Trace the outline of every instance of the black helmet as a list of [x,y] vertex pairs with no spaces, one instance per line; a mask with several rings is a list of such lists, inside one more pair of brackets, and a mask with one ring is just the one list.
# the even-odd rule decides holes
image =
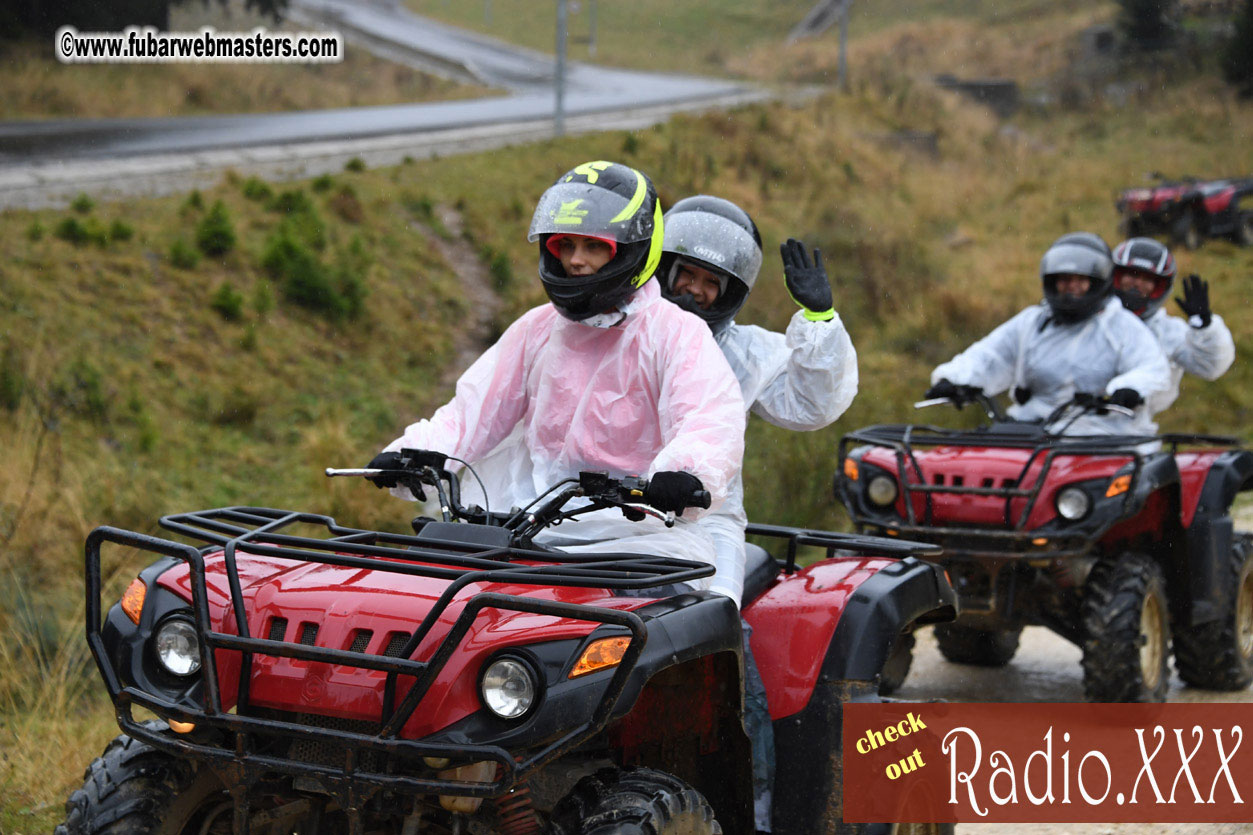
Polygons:
[[698,195],[678,201],[665,215],[665,230],[659,271],[664,295],[673,301],[680,301],[674,292],[674,281],[681,265],[686,262],[709,270],[724,280],[717,298],[707,310],[694,305],[683,305],[707,322],[716,333],[726,326],[742,306],[754,284],[763,260],[761,237],[751,217],[730,201],[707,195]]
[[[627,299],[654,274],[661,254],[662,216],[655,189],[647,176],[629,166],[606,161],[594,161],[582,164],[563,175],[543,194],[535,211],[527,239],[539,242],[539,274],[547,295],[559,312],[576,322],[613,309]],[[611,260],[591,276],[568,276],[559,259],[547,247],[548,240],[555,235],[578,235],[612,241],[615,251]]]
[[[1160,309],[1170,294],[1177,271],[1175,262],[1168,248],[1153,238],[1137,237],[1124,241],[1115,248],[1113,254],[1115,291],[1127,308],[1143,319],[1147,319]],[[1147,296],[1136,290],[1119,288],[1117,279],[1120,273],[1137,273],[1155,278],[1155,287]]]
[[[1040,270],[1045,300],[1051,308],[1054,320],[1064,323],[1078,322],[1095,314],[1111,293],[1113,264],[1111,251],[1105,241],[1093,233],[1079,232],[1064,235],[1055,241],[1045,253],[1041,261]],[[1085,276],[1091,279],[1089,290],[1081,297],[1057,293],[1057,277],[1069,274]]]

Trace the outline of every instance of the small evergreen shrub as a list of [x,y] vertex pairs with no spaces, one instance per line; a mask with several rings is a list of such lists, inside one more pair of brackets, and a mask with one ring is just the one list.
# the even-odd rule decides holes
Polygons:
[[210,306],[227,321],[232,322],[240,321],[243,317],[244,295],[235,289],[229,281],[223,281],[214,292],[210,300]]
[[183,205],[183,211],[201,211],[204,207],[203,196],[199,190],[193,190],[188,196]]
[[34,221],[27,227],[26,236],[29,241],[36,242],[42,240],[45,234],[45,228],[39,221]]
[[250,177],[242,183],[242,192],[245,198],[257,202],[262,202],[270,200],[273,196],[273,190],[266,182],[256,177]]
[[87,214],[91,212],[95,205],[95,201],[90,196],[85,193],[80,193],[70,204],[71,209],[81,214]]
[[358,173],[366,171],[366,164],[360,157],[353,157],[345,163],[345,170],[351,172]]
[[134,228],[127,222],[121,219],[114,219],[110,225],[108,233],[108,237],[110,241],[130,241],[134,236]]
[[188,270],[193,269],[198,265],[199,255],[195,249],[190,246],[182,239],[177,239],[171,244],[168,255],[170,263],[177,268]]
[[323,174],[313,180],[311,184],[311,189],[315,192],[322,193],[330,190],[335,184],[334,178],[328,174]]
[[54,236],[77,246],[86,245],[91,239],[91,234],[86,224],[75,217],[69,216],[58,223],[54,230]]
[[211,257],[223,255],[235,246],[236,236],[228,211],[222,201],[218,199],[197,226],[196,235],[197,246],[206,255]]

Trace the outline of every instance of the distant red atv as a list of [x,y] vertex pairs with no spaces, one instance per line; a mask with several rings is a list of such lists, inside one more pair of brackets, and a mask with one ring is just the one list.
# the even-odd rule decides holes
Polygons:
[[[1054,435],[1039,425],[1010,422],[991,398],[976,395],[994,422],[974,430],[952,430],[923,425],[878,425],[852,432],[841,440],[835,490],[861,531],[933,542],[944,547],[940,561],[951,577],[961,602],[958,620],[934,628],[939,648],[949,661],[1002,667],[1015,655],[1023,625],[1043,625],[1082,648],[1085,692],[1091,701],[1161,701],[1167,691],[1171,641],[1180,678],[1192,686],[1222,690],[1244,689],[1253,679],[1253,536],[1234,532],[1229,510],[1236,493],[1253,488],[1253,453],[1239,448],[1233,439],[1196,435],[1140,437]],[[1117,407],[1090,402],[1084,407],[1063,406],[1044,426],[1059,426],[1067,410]],[[898,645],[896,668],[909,665],[899,657],[913,642],[906,634]]]
[[[445,520],[416,519],[413,536],[347,528],[324,516],[265,508],[233,507],[164,517],[163,527],[202,543],[199,547],[103,526],[87,538],[87,638],[124,732],[92,763],[57,832],[79,835],[127,832],[172,835],[387,833],[394,835],[556,835],[753,833],[751,759],[742,716],[742,630],[734,602],[711,592],[676,593],[673,584],[711,575],[711,566],[673,558],[621,553],[577,554],[547,548],[532,539],[550,525],[598,508],[619,508],[631,519],[658,512],[639,503],[647,482],[591,472],[557,484],[530,507],[501,514],[461,506],[456,482],[437,453],[406,450],[403,468],[392,472],[412,491],[437,490]],[[895,826],[842,824],[841,714],[845,702],[876,700],[877,679],[894,636],[914,624],[952,618],[957,600],[940,568],[912,557],[934,546],[845,534],[753,525],[751,533],[773,538],[788,555],[782,564],[755,547],[744,589],[745,615],[776,727],[775,833],[889,833]],[[106,614],[101,610],[102,549],[109,544],[159,554]],[[798,569],[795,550],[806,544],[826,550],[829,558]],[[914,826],[910,832],[952,832],[951,824]],[[161,721],[139,721],[136,706],[155,713]],[[329,473],[374,476],[378,469]]]
[[1253,177],[1208,180],[1186,178],[1180,181],[1162,180],[1157,186],[1127,189],[1121,192],[1115,203],[1121,216],[1120,233],[1125,237],[1148,236],[1165,236],[1189,249],[1197,249],[1206,238],[1226,237],[1244,246],[1253,246]]

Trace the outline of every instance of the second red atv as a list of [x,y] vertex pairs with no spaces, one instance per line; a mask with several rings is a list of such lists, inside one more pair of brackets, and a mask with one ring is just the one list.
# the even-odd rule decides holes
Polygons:
[[1253,177],[1206,180],[1187,178],[1181,181],[1162,180],[1157,186],[1127,189],[1121,192],[1115,203],[1121,217],[1120,232],[1124,237],[1149,236],[1166,236],[1189,249],[1197,249],[1206,238],[1226,237],[1243,246],[1253,246]]
[[[1147,437],[1053,435],[1043,426],[1010,422],[990,398],[973,392],[994,422],[974,430],[950,430],[927,425],[878,425],[852,432],[841,440],[835,490],[860,531],[932,542],[944,548],[940,561],[950,574],[961,604],[957,621],[935,627],[939,649],[950,661],[1002,667],[1015,655],[1024,625],[1043,625],[1083,649],[1084,692],[1091,701],[1161,701],[1167,691],[1171,648],[1180,677],[1191,686],[1222,690],[1244,689],[1253,679],[1253,536],[1234,531],[1229,509],[1237,493],[1253,488],[1253,455],[1229,438],[1195,435]],[[1118,408],[1089,400],[1066,409]],[[1044,426],[1056,426],[1066,417],[1056,413]]]
[[[707,591],[675,593],[674,584],[711,575],[711,566],[673,558],[624,553],[576,554],[547,548],[533,539],[544,528],[591,510],[617,507],[630,518],[658,512],[639,503],[646,483],[592,472],[556,485],[530,507],[504,514],[460,506],[456,480],[436,453],[406,451],[400,481],[416,493],[436,489],[445,518],[414,520],[412,536],[348,528],[325,516],[268,508],[230,507],[164,517],[160,524],[198,546],[102,526],[87,541],[87,637],[123,731],[90,766],[57,833],[88,835],[123,832],[171,835],[390,833],[397,835],[604,835],[608,833],[753,833],[751,758],[744,726],[741,616],[731,600]],[[933,546],[853,535],[754,525],[750,532],[777,542],[783,561],[754,548],[743,595],[755,656],[767,689],[778,754],[773,831],[798,834],[890,832],[894,827],[842,823],[841,709],[846,702],[877,699],[878,678],[894,636],[914,625],[953,617],[956,599],[940,568],[916,558]],[[107,612],[102,607],[102,551],[137,548],[157,557]],[[829,557],[801,569],[795,555],[802,546],[817,546]],[[951,832],[951,825],[927,825],[911,832]],[[137,707],[159,718],[142,722]]]

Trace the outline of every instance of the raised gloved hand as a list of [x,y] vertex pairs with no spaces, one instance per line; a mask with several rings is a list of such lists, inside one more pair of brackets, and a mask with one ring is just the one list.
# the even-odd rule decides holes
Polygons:
[[705,490],[699,478],[688,473],[679,471],[659,471],[652,476],[644,493],[644,502],[659,510],[680,513],[692,504],[693,494]]
[[973,402],[977,397],[984,393],[979,386],[958,385],[943,377],[929,388],[924,394],[924,398],[929,399],[947,398],[953,401],[959,408],[967,403]]
[[[398,470],[402,468],[402,454],[396,450],[388,452],[382,452],[372,458],[365,468],[378,469]],[[366,477],[380,489],[398,487],[397,473],[386,473]]]
[[1211,323],[1212,315],[1208,292],[1208,283],[1195,274],[1190,274],[1184,278],[1182,284],[1183,298],[1176,297],[1175,301],[1183,311],[1192,326],[1198,328],[1205,328]]
[[1108,396],[1108,403],[1129,409],[1133,409],[1140,405],[1144,402],[1144,398],[1136,390],[1128,388],[1120,388]]
[[785,285],[792,299],[803,308],[805,317],[812,321],[827,321],[834,318],[833,299],[829,280],[824,267],[820,250],[814,249],[812,262],[803,242],[790,238],[779,246],[784,267]]

